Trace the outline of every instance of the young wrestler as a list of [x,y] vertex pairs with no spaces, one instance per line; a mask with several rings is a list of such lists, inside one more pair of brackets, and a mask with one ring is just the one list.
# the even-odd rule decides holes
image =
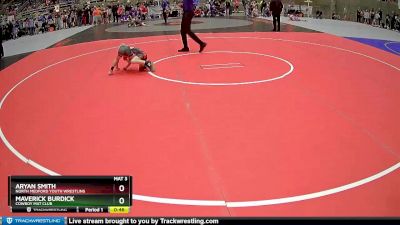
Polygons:
[[118,64],[121,57],[126,61],[129,63],[122,69],[127,70],[130,65],[133,64],[139,64],[139,70],[141,71],[145,69],[145,68],[150,71],[154,72],[154,67],[152,62],[148,60],[147,59],[147,54],[140,49],[138,48],[132,48],[127,45],[123,44],[119,47],[118,52],[118,54],[111,67],[108,75],[112,75],[114,70],[119,70]]

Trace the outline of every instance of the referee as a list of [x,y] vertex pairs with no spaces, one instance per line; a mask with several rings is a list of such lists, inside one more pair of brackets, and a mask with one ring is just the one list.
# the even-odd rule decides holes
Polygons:
[[200,48],[199,52],[203,51],[207,44],[201,40],[200,40],[198,36],[191,31],[191,23],[192,19],[194,16],[194,9],[195,7],[193,3],[193,0],[183,0],[183,15],[181,25],[181,35],[183,44],[183,48],[177,51],[180,52],[189,52],[189,49],[187,41],[187,34],[195,41],[199,44]]
[[[282,11],[283,5],[281,1],[282,0],[271,0],[270,5],[270,11],[272,11],[273,20],[273,24],[274,28],[273,31],[280,31],[280,15]],[[276,29],[276,24],[279,27],[277,28]]]

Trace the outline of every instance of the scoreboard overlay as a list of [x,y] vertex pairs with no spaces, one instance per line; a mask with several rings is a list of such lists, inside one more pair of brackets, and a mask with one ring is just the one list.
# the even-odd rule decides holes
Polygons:
[[8,200],[8,204],[12,212],[30,212],[41,213],[58,212],[63,213],[67,212],[102,213],[127,213],[132,205],[132,176],[9,176],[8,183],[9,191]]

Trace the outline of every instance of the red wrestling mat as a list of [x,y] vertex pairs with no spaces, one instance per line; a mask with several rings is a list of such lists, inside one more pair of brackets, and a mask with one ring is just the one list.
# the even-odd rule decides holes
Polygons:
[[[196,54],[198,46],[191,42],[191,54],[177,54],[182,45],[179,36],[164,36],[94,42],[45,50],[35,53],[2,71],[0,77],[0,94],[1,98],[0,121],[2,139],[0,169],[0,213],[7,215],[6,176],[28,174],[97,175],[129,174],[133,176],[135,199],[131,215],[151,216],[399,216],[400,184],[400,129],[399,125],[400,105],[400,63],[397,56],[352,41],[325,34],[295,33],[237,33],[233,34],[201,34],[208,45],[204,53]],[[116,54],[116,47],[122,43],[132,44],[147,52],[149,59],[155,61],[156,73],[137,72],[135,66],[129,71],[121,71],[112,76],[106,75]]]

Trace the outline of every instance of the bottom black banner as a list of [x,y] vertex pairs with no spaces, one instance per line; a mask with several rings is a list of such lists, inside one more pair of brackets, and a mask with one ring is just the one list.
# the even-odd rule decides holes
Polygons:
[[111,217],[107,218],[99,217],[30,217],[22,216],[20,217],[0,217],[0,225],[89,225],[93,224],[108,225],[172,225],[176,224],[199,225],[282,225],[321,225],[338,225],[355,224],[366,225],[370,224],[379,225],[383,225],[387,224],[392,225],[396,225],[400,224],[400,218],[230,218],[221,218],[185,217],[146,217],[142,218],[130,217]]
[[384,224],[396,225],[400,225],[400,218],[230,218],[232,217],[223,218],[183,217],[157,217],[135,218],[131,217],[109,218],[92,218],[72,217],[68,217],[66,223],[68,225],[77,225],[84,224],[88,225],[93,224],[116,225],[166,225],[177,224],[200,225],[236,225],[240,224],[249,225],[266,225],[270,224],[277,225],[310,225],[314,224],[332,225],[357,224],[368,225],[366,224],[386,225]]

